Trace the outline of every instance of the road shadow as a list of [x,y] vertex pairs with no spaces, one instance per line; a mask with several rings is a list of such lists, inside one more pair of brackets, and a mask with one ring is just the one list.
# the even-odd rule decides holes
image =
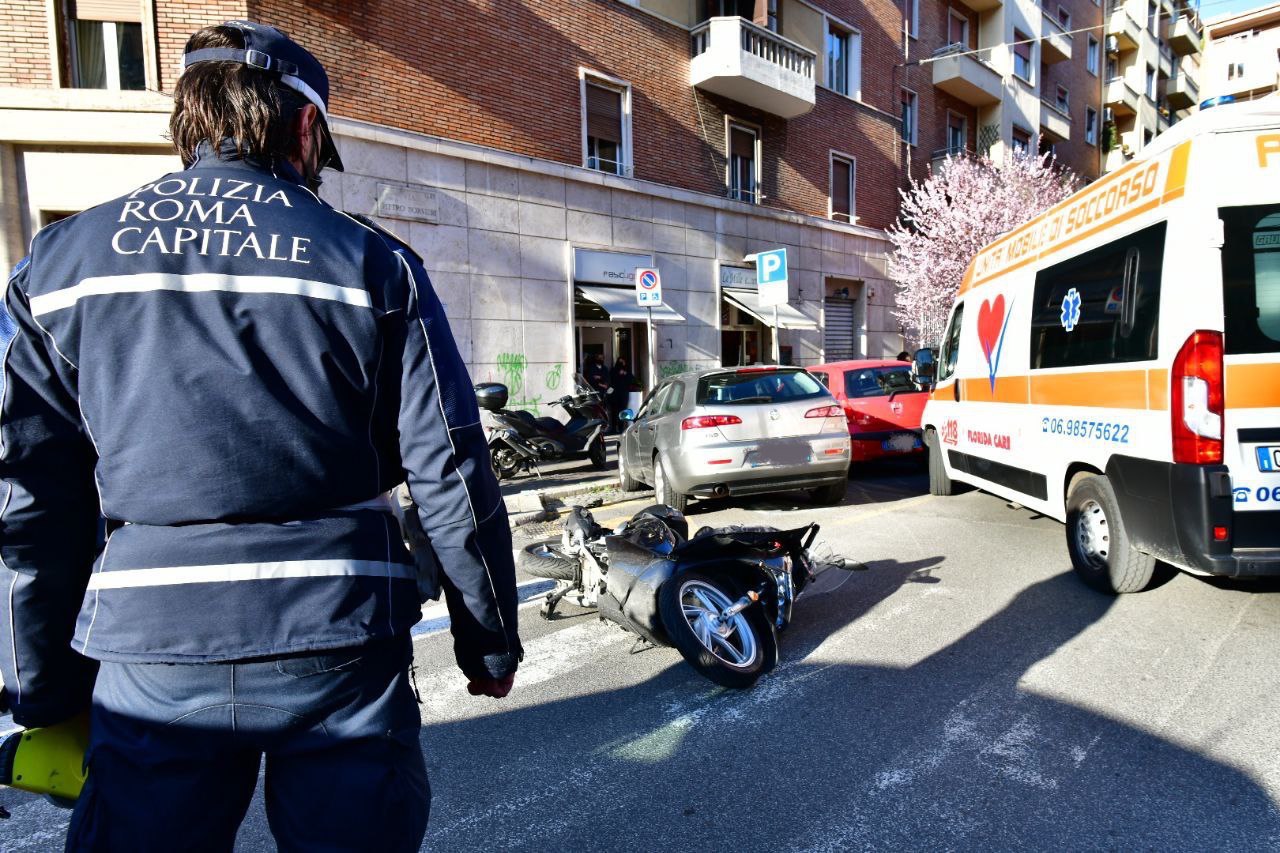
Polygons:
[[[823,644],[836,633],[871,630],[903,608],[929,606],[918,594],[895,607],[891,596],[912,580],[942,579],[930,589],[945,589],[946,571],[928,560],[915,563],[880,562],[835,594],[799,602],[796,625],[783,636],[781,667],[747,692],[712,687],[681,662],[623,689],[611,689],[589,668],[562,675],[576,695],[534,706],[426,726],[422,738],[438,793],[426,847],[435,850],[510,849],[711,850],[990,849],[1253,849],[1280,844],[1280,818],[1266,791],[1241,771],[1116,719],[1019,687],[1027,672],[1101,618],[1115,601],[1084,588],[1067,572],[1030,586],[963,637],[924,656],[903,649],[902,664],[825,662]],[[841,661],[859,658],[845,638]]]

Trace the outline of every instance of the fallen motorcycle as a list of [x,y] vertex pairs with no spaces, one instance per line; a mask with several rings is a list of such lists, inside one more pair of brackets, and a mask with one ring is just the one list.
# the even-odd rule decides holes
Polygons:
[[567,517],[561,537],[526,546],[518,555],[517,565],[528,574],[557,581],[542,605],[541,616],[550,619],[562,599],[597,611],[600,619],[616,623],[641,638],[636,642],[675,647],[694,669],[713,682],[730,688],[748,688],[778,663],[777,634],[790,624],[795,599],[820,575],[831,569],[856,570],[866,566],[840,559],[817,559],[810,549],[819,530],[817,523],[789,531],[765,527],[704,527],[690,539],[685,516],[668,506],[656,505],[643,510],[612,532],[600,527],[587,509],[574,508]]

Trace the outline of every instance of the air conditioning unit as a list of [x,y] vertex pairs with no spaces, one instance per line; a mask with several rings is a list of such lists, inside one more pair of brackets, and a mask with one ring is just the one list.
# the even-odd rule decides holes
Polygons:
[[1118,38],[1115,36],[1107,36],[1105,43],[1106,52],[1111,55],[1119,54],[1119,47]]
[[1115,118],[1113,109],[1109,107],[1104,107],[1103,114],[1103,119],[1104,123],[1114,123]]

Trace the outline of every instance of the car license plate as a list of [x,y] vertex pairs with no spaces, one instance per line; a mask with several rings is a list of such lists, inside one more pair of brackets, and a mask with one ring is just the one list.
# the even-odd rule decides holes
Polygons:
[[1280,446],[1261,446],[1255,448],[1259,470],[1263,472],[1280,472]]
[[912,433],[905,432],[896,434],[882,441],[882,448],[887,451],[894,452],[909,452],[920,446],[919,439]]
[[749,463],[751,467],[780,466],[805,464],[811,461],[811,456],[807,447],[800,444],[787,443],[758,448],[750,454]]

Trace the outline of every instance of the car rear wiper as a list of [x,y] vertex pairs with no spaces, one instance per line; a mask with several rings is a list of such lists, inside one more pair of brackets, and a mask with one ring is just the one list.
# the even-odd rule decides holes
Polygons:
[[753,396],[755,397],[750,397],[727,401],[728,402],[736,404],[741,403],[770,403],[775,400],[769,396]]

